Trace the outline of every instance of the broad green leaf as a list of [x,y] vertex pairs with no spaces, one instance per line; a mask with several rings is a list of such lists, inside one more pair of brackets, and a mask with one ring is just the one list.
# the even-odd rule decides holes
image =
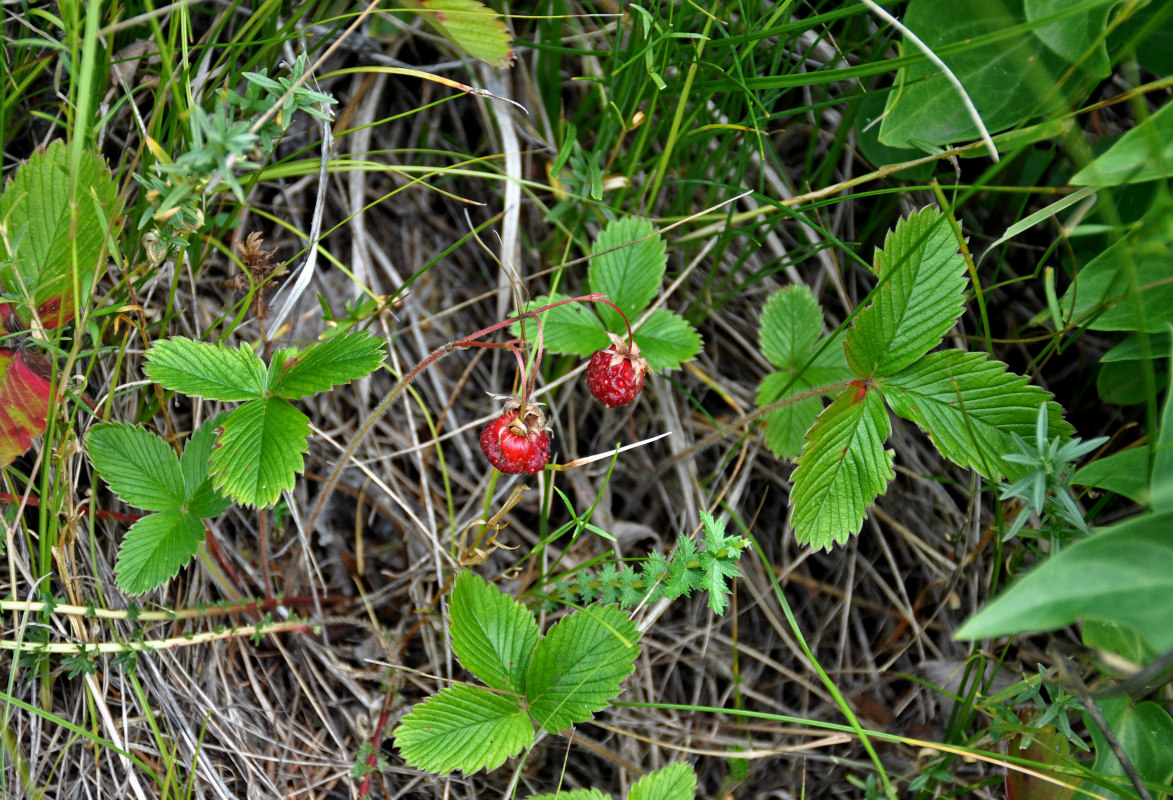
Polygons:
[[123,592],[132,595],[139,595],[157,588],[174,576],[188,563],[204,539],[205,529],[201,520],[192,514],[175,511],[164,511],[144,517],[133,524],[127,532],[119,551],[116,567],[116,580]]
[[[860,101],[855,121],[856,139],[860,154],[877,169],[892,165],[902,164],[924,157],[924,152],[914,148],[902,148],[890,147],[879,140],[882,119],[889,94],[889,91],[868,91]],[[926,184],[934,171],[935,163],[926,163],[901,170],[899,174],[902,179]]]
[[682,363],[692,360],[701,351],[702,343],[700,335],[683,317],[662,308],[657,310],[634,332],[634,340],[640,348],[640,353],[647,361],[651,370],[656,371],[679,368]]
[[1173,102],[1167,102],[1161,109],[1129,130],[1112,146],[1069,180],[1072,185],[1113,186],[1167,178],[1173,175]]
[[570,790],[531,796],[528,800],[612,800],[610,795],[606,794],[595,788],[584,788],[580,789]]
[[1027,19],[1032,23],[1059,14],[1059,18],[1033,29],[1033,33],[1055,53],[1071,64],[1079,64],[1091,76],[1101,80],[1109,76],[1111,70],[1106,44],[1106,29],[1109,15],[1118,0],[1104,0],[1098,5],[1088,6],[1065,0],[1024,0]]
[[808,434],[807,441],[792,477],[791,505],[793,509],[792,522],[798,543],[829,550],[834,543],[844,544],[850,536],[859,532],[867,509],[894,476],[891,453],[882,447],[891,430],[886,410],[878,393],[856,381],[822,412]]
[[538,724],[551,733],[590,719],[593,713],[601,710],[620,692],[620,683],[633,669],[633,662],[639,651],[639,633],[634,623],[616,606],[590,606],[558,621],[539,643],[531,661],[526,683],[530,712]]
[[[606,294],[609,300],[621,309],[632,323],[657,295],[667,262],[665,243],[648,220],[636,217],[625,217],[609,222],[599,234],[592,248],[593,257],[589,269],[589,280],[592,291]],[[622,321],[614,310],[603,304],[598,304],[597,309],[607,329],[614,332],[625,331]]]
[[282,490],[292,489],[297,474],[304,469],[304,454],[308,449],[309,418],[279,397],[248,401],[229,414],[222,424],[222,432],[209,462],[215,489],[239,504],[266,508],[278,500]]
[[1081,618],[1132,625],[1157,653],[1173,649],[1173,625],[1169,625],[1169,610],[1173,605],[1173,513],[1133,517],[1071,544],[1027,574],[961,627],[954,637],[963,641],[1030,632],[1050,631],[1067,626]]
[[45,430],[51,395],[51,377],[52,365],[45,356],[32,348],[19,346],[14,349],[6,347],[0,348],[0,467],[9,463],[30,449],[33,438],[43,435]]
[[203,343],[182,337],[173,337],[156,342],[147,352],[144,373],[152,380],[167,389],[194,396],[223,401],[243,401],[264,396],[266,385],[265,364],[245,343],[236,350],[220,344]]
[[382,364],[386,350],[385,342],[364,332],[352,332],[315,343],[296,354],[291,351],[282,351],[281,359],[274,355],[270,366],[268,378],[269,391],[277,396],[292,400],[313,395],[366,376]]
[[[1062,104],[1082,77],[1076,70],[1061,84],[1067,65],[1064,59],[1044,47],[1028,29],[1022,0],[951,0],[910,0],[901,21],[949,66],[966,90],[991,134],[1020,124],[1041,111],[1044,103]],[[923,149],[977,139],[979,133],[954,87],[933,63],[925,61],[901,69],[891,92],[878,139],[890,147],[919,147]],[[919,48],[906,40],[901,49],[905,56],[919,55]]]
[[[1118,743],[1143,781],[1152,785],[1168,787],[1173,779],[1173,717],[1160,705],[1149,700],[1134,704],[1127,695],[1117,695],[1100,699],[1096,701]],[[1123,794],[1096,786],[1096,794],[1109,798],[1123,800],[1135,798],[1135,791],[1124,769],[1104,735],[1088,713],[1084,712],[1085,725],[1092,735],[1096,757],[1091,769],[1097,776],[1118,776],[1126,790]]]
[[847,332],[846,358],[856,376],[866,378],[893,374],[908,366],[939,344],[964,309],[965,263],[952,230],[944,216],[934,208],[928,207],[900,221],[886,237],[883,249],[876,252],[874,270],[881,283],[874,294],[872,303],[858,314],[854,324]]
[[985,353],[947,350],[929,354],[906,370],[876,381],[886,400],[896,414],[915,423],[928,434],[943,456],[964,467],[972,468],[989,478],[1018,477],[1022,468],[1004,460],[1002,455],[1017,452],[1012,435],[1017,434],[1027,441],[1034,441],[1039,405],[1048,402],[1049,437],[1071,435],[1072,427],[1062,419],[1063,408],[1049,399],[1049,393],[1028,383],[1027,378],[1010,373],[1002,362],[990,359]]
[[1137,664],[1146,663],[1155,655],[1133,628],[1115,623],[1102,622],[1093,620],[1085,620],[1082,627],[1082,641],[1084,645],[1117,654]]
[[188,497],[178,457],[163,439],[137,426],[114,422],[96,424],[86,436],[86,445],[91,462],[109,486],[126,504],[150,511],[180,511]]
[[1163,331],[1150,334],[1140,332],[1131,334],[1114,346],[1100,358],[1100,364],[1130,361],[1148,361],[1167,356],[1173,339],[1168,331]]
[[1155,458],[1153,464],[1150,486],[1150,499],[1153,510],[1158,512],[1173,511],[1173,378],[1171,378],[1168,385],[1158,431]]
[[1149,483],[1149,452],[1147,447],[1142,446],[1131,448],[1097,460],[1079,469],[1072,478],[1072,484],[1083,486],[1092,487],[1122,495],[1139,504],[1144,504],[1148,501]]
[[627,796],[627,800],[694,800],[697,786],[696,774],[691,766],[684,762],[678,762],[646,775],[633,785]]
[[[793,460],[798,456],[802,449],[805,434],[813,424],[823,406],[819,398],[812,397],[772,411],[762,418],[766,444],[776,456]],[[788,371],[779,371],[768,374],[760,384],[757,395],[757,407],[762,408],[784,398],[815,388],[801,378],[797,379]]]
[[458,47],[473,57],[495,67],[507,67],[512,65],[514,56],[509,29],[502,18],[490,8],[477,0],[419,0],[418,5],[428,13],[424,15],[442,34]]
[[759,331],[759,342],[762,354],[778,369],[800,366],[808,359],[824,328],[822,310],[808,287],[801,284],[795,284],[784,288],[772,294],[763,307]]
[[[5,292],[18,300],[18,316],[26,322],[36,308],[46,328],[68,321],[75,313],[74,266],[80,300],[87,303],[95,271],[104,270],[103,248],[113,244],[119,205],[117,187],[103,158],[90,150],[83,151],[76,175],[70,176],[68,147],[56,140],[46,149],[37,151],[17,169],[0,196],[0,221],[6,232],[0,239],[0,283]],[[76,220],[71,218],[71,203],[76,203]],[[32,300],[30,309],[25,297]]]
[[1096,389],[1101,400],[1106,404],[1123,406],[1143,404],[1156,395],[1168,378],[1165,370],[1161,369],[1151,372],[1128,363],[1107,363],[1100,366],[1096,376]]
[[451,624],[452,646],[462,665],[492,688],[523,694],[525,690],[525,678],[533,651],[539,640],[540,632],[534,617],[524,606],[471,572],[463,571],[456,579],[451,602]]
[[[568,354],[589,355],[608,346],[609,342],[602,321],[583,303],[567,303],[539,314],[543,328],[543,345],[549,352]],[[538,297],[526,304],[527,309],[537,308],[566,299],[567,295],[556,294]],[[537,342],[537,325],[532,320],[525,323],[528,341]],[[514,323],[509,329],[515,338],[521,336],[521,323]]]
[[413,707],[395,730],[395,745],[409,764],[423,770],[444,774],[457,770],[470,774],[484,768],[492,770],[533,742],[534,734],[531,720],[517,700],[476,687],[456,685],[444,689],[424,702]]
[[214,488],[209,469],[210,457],[214,448],[217,430],[228,414],[223,413],[213,419],[209,419],[189,437],[179,461],[188,499],[185,507],[193,515],[202,519],[206,519],[217,516],[232,505],[232,501],[219,495]]

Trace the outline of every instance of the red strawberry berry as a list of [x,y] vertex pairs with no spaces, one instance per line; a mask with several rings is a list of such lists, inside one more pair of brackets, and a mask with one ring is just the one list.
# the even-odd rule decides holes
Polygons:
[[518,399],[507,403],[503,414],[490,422],[482,431],[480,439],[481,448],[490,463],[503,473],[512,474],[526,473],[534,474],[543,470],[550,458],[550,435],[544,416],[536,404],[531,403],[521,412]]
[[616,335],[608,333],[613,346],[593,353],[587,369],[587,384],[592,395],[601,402],[612,408],[633,402],[641,391],[649,364],[639,353],[639,347],[633,342],[630,346]]

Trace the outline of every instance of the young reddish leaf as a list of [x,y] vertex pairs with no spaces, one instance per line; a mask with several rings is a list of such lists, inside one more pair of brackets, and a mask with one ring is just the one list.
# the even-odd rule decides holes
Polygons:
[[34,438],[44,434],[51,392],[51,364],[44,356],[24,346],[0,348],[0,466],[7,465],[28,450]]

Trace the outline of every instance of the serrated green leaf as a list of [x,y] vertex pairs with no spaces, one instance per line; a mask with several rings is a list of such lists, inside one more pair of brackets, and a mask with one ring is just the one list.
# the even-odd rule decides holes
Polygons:
[[870,305],[859,313],[846,338],[846,359],[857,377],[866,378],[893,374],[906,367],[938,345],[964,309],[965,265],[952,230],[942,214],[934,208],[927,207],[898,222],[886,237],[883,249],[876,252],[874,269],[881,282]]
[[678,762],[646,775],[632,786],[627,796],[627,800],[694,800],[697,786],[696,774],[691,766],[684,762]]
[[127,504],[149,511],[179,511],[188,498],[179,461],[174,452],[161,438],[136,426],[120,423],[107,422],[96,425],[90,430],[86,438],[87,449],[91,462],[114,492]]
[[[1173,779],[1173,718],[1160,704],[1147,700],[1135,704],[1126,693],[1097,699],[1097,703],[1120,748],[1125,754],[1139,778],[1150,785],[1168,787]],[[1126,788],[1126,792],[1119,793],[1097,786],[1096,793],[1110,800],[1125,800],[1136,796],[1125,770],[1098,724],[1094,722],[1090,714],[1085,711],[1083,715],[1086,726],[1093,738],[1096,757],[1090,769],[1098,776],[1116,776]]]
[[[599,234],[592,248],[593,256],[589,270],[589,280],[592,291],[606,294],[609,300],[621,309],[632,323],[657,295],[667,262],[666,245],[648,220],[636,217],[625,217],[610,222]],[[598,304],[598,312],[608,330],[617,333],[626,329],[615,311],[603,304]]]
[[887,410],[877,392],[856,381],[820,414],[807,436],[807,441],[792,477],[791,504],[793,508],[792,522],[798,543],[829,550],[834,543],[844,544],[850,536],[859,532],[867,509],[894,476],[891,453],[882,447],[890,432]]
[[953,638],[971,640],[1021,633],[1056,630],[1083,618],[1122,623],[1135,628],[1157,653],[1173,649],[1173,625],[1169,625],[1169,609],[1173,607],[1173,538],[1168,535],[1173,526],[1173,513],[1133,517],[1071,544],[1019,580],[960,628]]
[[266,385],[265,363],[246,345],[242,344],[238,350],[223,345],[198,342],[182,337],[174,337],[156,342],[147,352],[144,372],[150,379],[167,389],[194,396],[223,401],[243,401],[264,396]]
[[456,579],[451,602],[451,624],[452,646],[462,665],[492,688],[523,694],[525,690],[525,680],[531,657],[540,637],[540,631],[534,617],[524,606],[498,590],[473,573],[464,570]]
[[802,284],[795,284],[784,288],[772,294],[763,307],[759,331],[759,343],[763,355],[778,369],[799,366],[807,360],[824,327],[821,308],[808,287]]
[[533,743],[534,734],[531,720],[515,699],[475,687],[457,685],[446,688],[426,701],[413,707],[395,730],[395,745],[409,764],[423,770],[444,774],[457,770],[470,774],[484,768],[491,770]]
[[[75,312],[74,287],[74,264],[81,302],[87,302],[95,271],[104,269],[103,249],[114,240],[112,229],[118,217],[118,189],[104,160],[93,151],[83,151],[76,175],[70,176],[68,147],[56,140],[45,150],[36,152],[18,168],[0,196],[0,217],[6,232],[0,239],[0,283],[9,295],[18,299],[18,317],[28,321],[34,308],[40,311],[43,325],[50,328],[71,318]],[[76,220],[71,218],[71,205],[76,202]],[[31,309],[24,298],[31,298]]]
[[[589,355],[610,345],[604,326],[597,316],[582,303],[567,303],[539,314],[543,328],[543,346],[550,352],[566,354]],[[536,298],[525,305],[527,310],[568,299],[568,295],[555,294]],[[527,321],[526,330],[529,341],[537,342],[537,328],[533,321]],[[521,323],[514,323],[509,329],[514,337],[521,337]]]
[[611,796],[593,788],[592,787],[531,796],[528,800],[612,800]]
[[657,371],[679,368],[682,363],[692,360],[701,351],[702,343],[700,335],[683,317],[661,308],[653,312],[634,334],[634,340],[641,350],[640,354],[647,360],[651,371]]
[[232,505],[232,501],[223,497],[214,489],[209,470],[210,457],[214,447],[218,428],[228,414],[222,413],[213,419],[209,419],[189,437],[180,459],[180,465],[188,498],[186,508],[193,515],[203,520],[217,516]]
[[477,0],[420,0],[420,6],[431,14],[425,15],[446,38],[473,57],[495,67],[507,67],[511,65],[514,57],[509,30],[503,19],[490,8]]
[[1017,452],[1012,433],[1033,442],[1040,404],[1048,402],[1049,437],[1068,437],[1074,430],[1062,418],[1063,409],[1049,399],[1049,393],[1028,383],[1027,378],[1008,372],[1006,365],[980,352],[967,353],[959,350],[947,350],[930,354],[904,371],[876,381],[890,407],[898,415],[915,423],[928,434],[943,456],[964,467],[972,468],[989,478],[1019,477],[1025,468],[1003,460],[1002,455]]
[[[818,397],[811,397],[765,414],[762,420],[766,444],[776,456],[793,460],[801,451],[806,433],[814,423],[823,406]],[[788,396],[792,396],[813,388],[803,379],[795,379],[788,371],[772,372],[764,378],[758,389],[757,405],[760,409]]]
[[1173,102],[1167,102],[1160,110],[1140,122],[1127,132],[1106,151],[1072,177],[1069,183],[1076,185],[1113,186],[1167,178],[1173,175]]
[[144,517],[133,524],[127,532],[119,551],[116,567],[116,580],[123,592],[132,595],[139,595],[157,588],[174,576],[188,563],[204,539],[205,528],[201,520],[191,514],[177,511],[164,511]]
[[279,359],[275,356],[271,364],[268,377],[269,390],[272,394],[290,400],[311,396],[368,375],[382,364],[386,351],[385,342],[364,332],[350,332],[313,344],[296,355],[286,353]]
[[558,621],[539,643],[531,661],[526,683],[530,712],[540,726],[552,733],[591,718],[592,714],[603,709],[620,692],[620,683],[633,669],[633,662],[639,651],[639,633],[634,623],[614,605],[588,607]]
[[297,474],[304,469],[304,454],[308,449],[309,418],[280,397],[248,401],[229,414],[222,424],[222,432],[210,460],[214,488],[239,504],[260,507],[270,506],[278,500],[282,490],[292,489]]

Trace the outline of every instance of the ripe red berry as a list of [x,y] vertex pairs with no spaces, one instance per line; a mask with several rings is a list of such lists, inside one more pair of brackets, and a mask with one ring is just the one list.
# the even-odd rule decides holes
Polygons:
[[544,416],[536,404],[530,403],[522,412],[519,401],[514,400],[507,404],[503,414],[490,422],[482,431],[480,439],[481,448],[490,463],[503,473],[512,474],[525,473],[534,474],[543,470],[550,458],[550,435]]
[[641,391],[649,364],[639,353],[639,347],[633,342],[630,346],[618,336],[609,333],[612,343],[611,347],[595,352],[591,357],[587,370],[587,384],[592,395],[601,402],[612,408],[633,402]]

